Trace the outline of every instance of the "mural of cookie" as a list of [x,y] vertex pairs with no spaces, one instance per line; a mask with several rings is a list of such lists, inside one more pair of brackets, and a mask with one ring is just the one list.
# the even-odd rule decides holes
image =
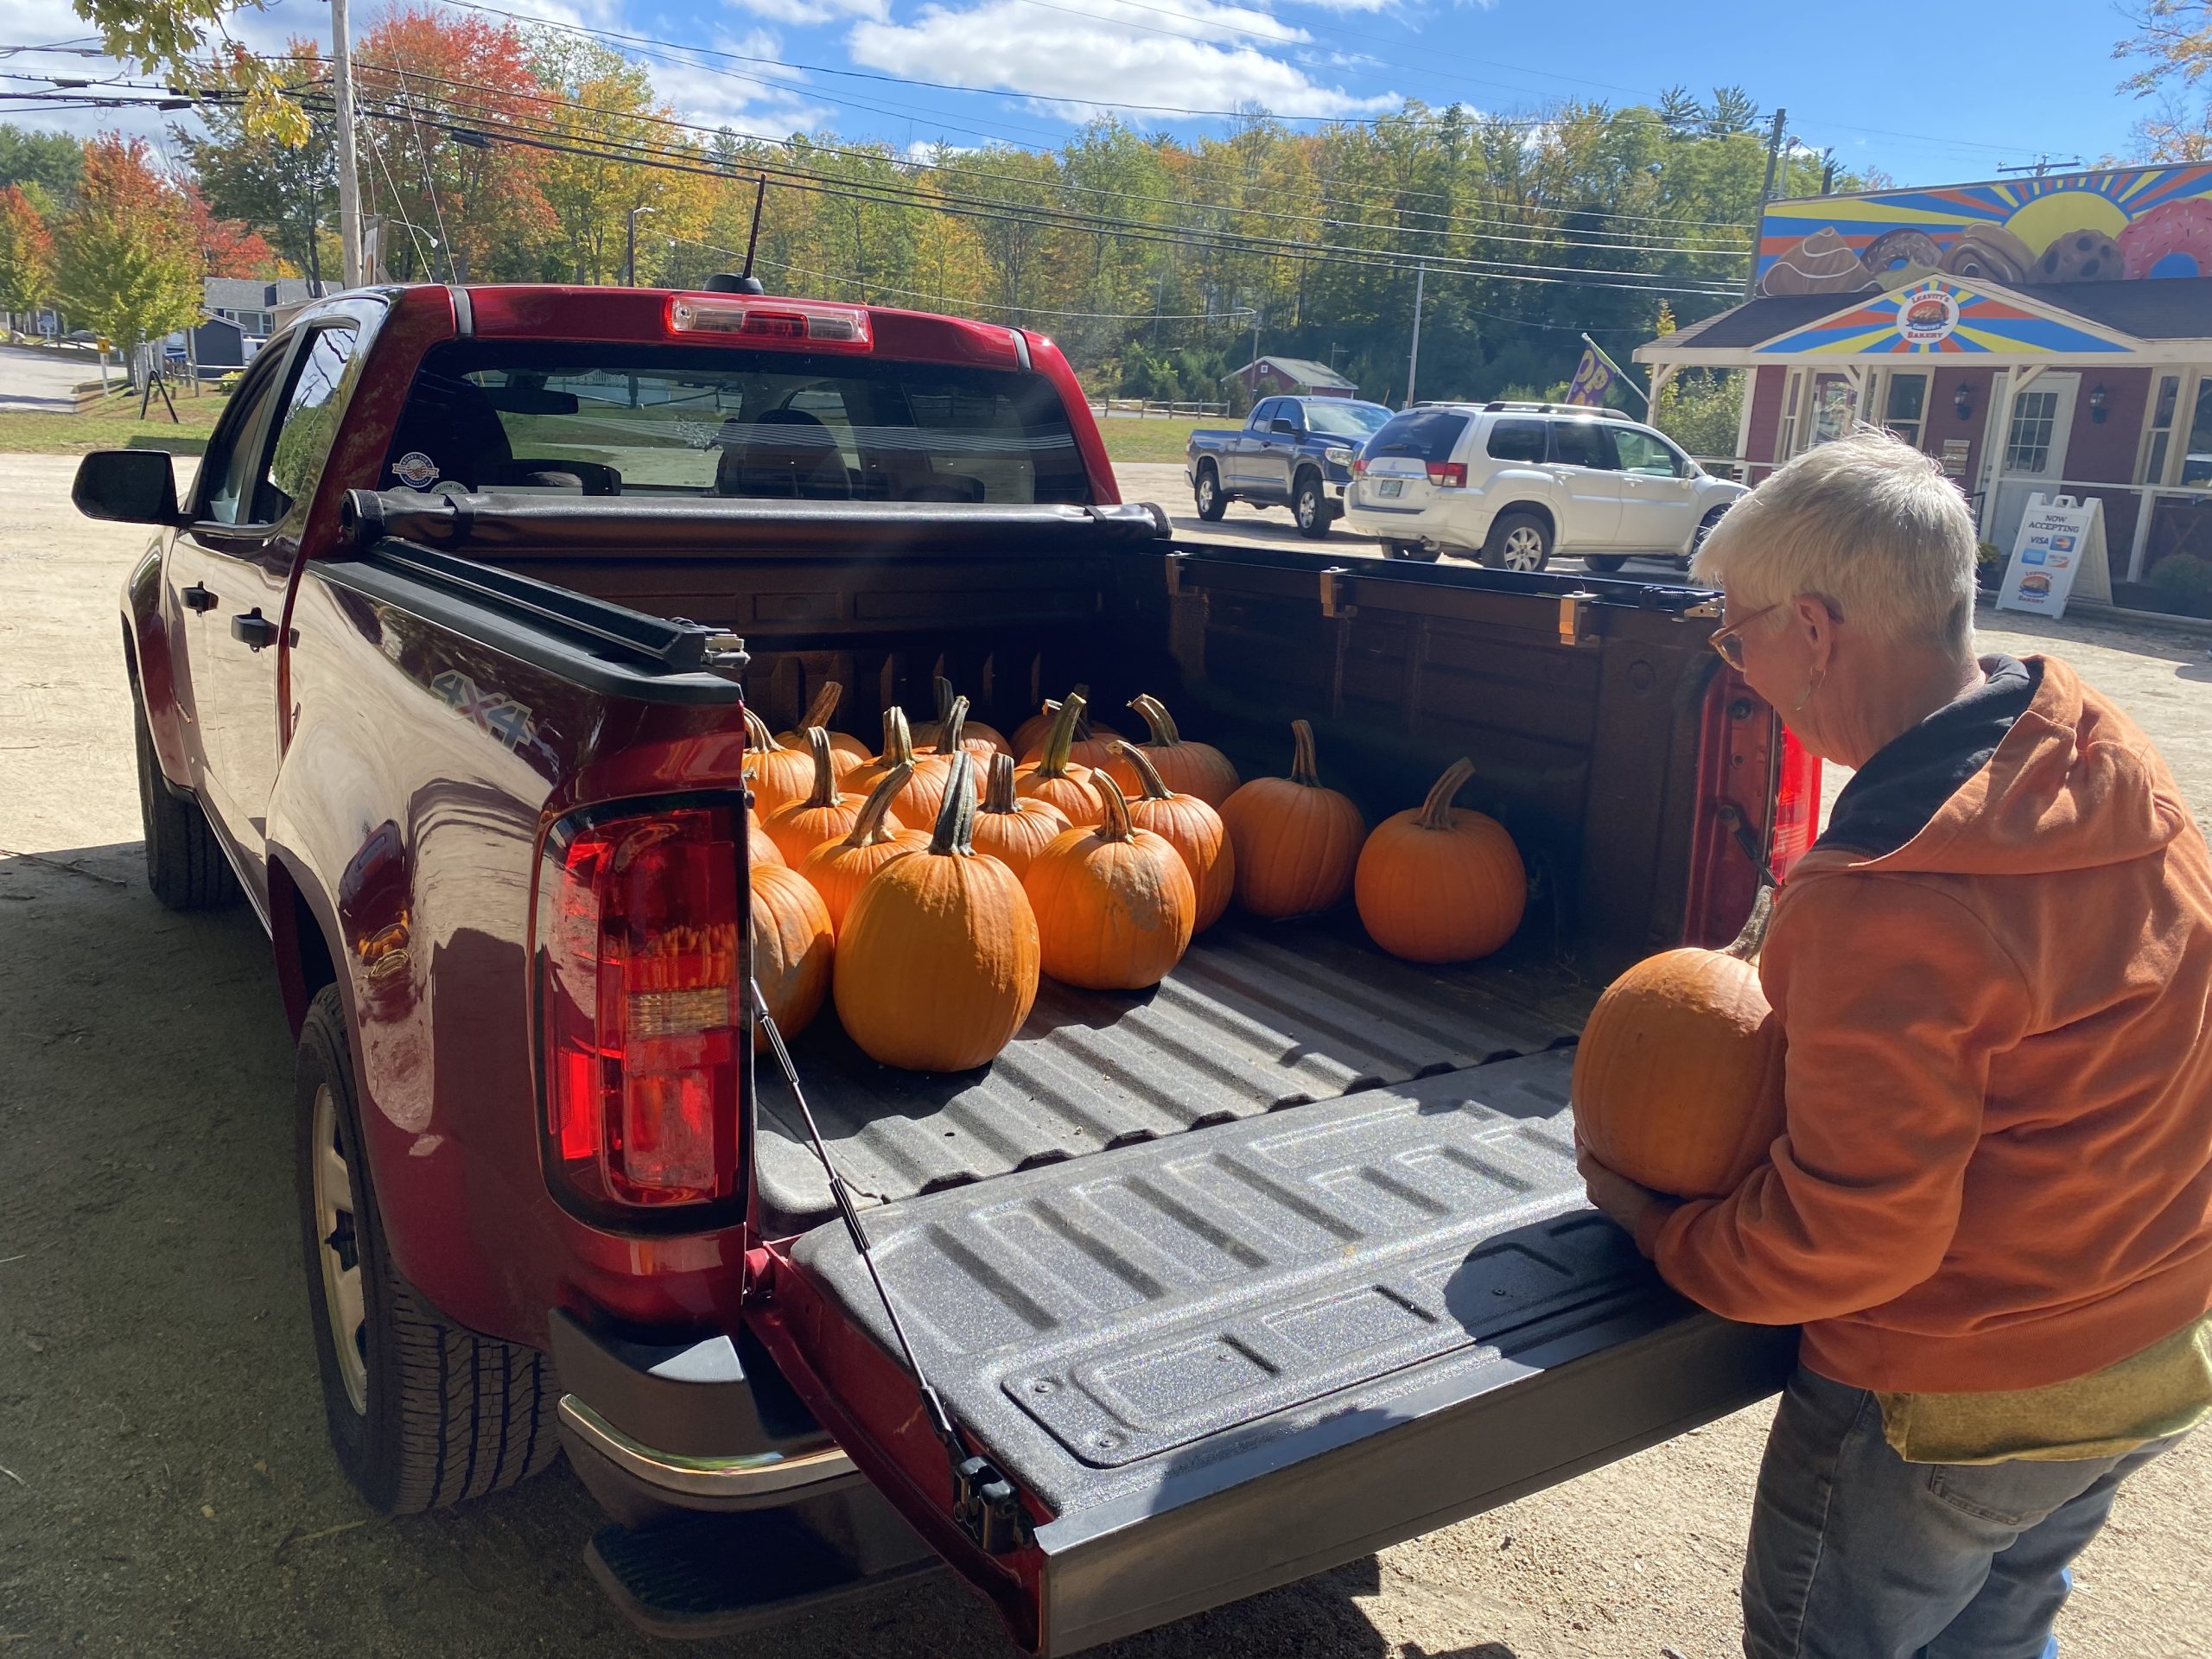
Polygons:
[[2063,233],[2044,250],[2030,272],[2029,280],[2035,283],[2059,283],[2115,280],[2122,276],[2124,257],[2116,240],[2101,231],[2083,229]]
[[1769,296],[1857,293],[1876,285],[1866,266],[1833,227],[1823,227],[1773,260],[1762,277],[1761,290]]
[[1942,253],[1933,238],[1921,231],[1904,228],[1892,230],[1874,238],[1860,253],[1861,264],[1879,280],[1890,272],[1920,269],[1932,270],[1939,267]]
[[2025,282],[2035,264],[2035,254],[2018,238],[1996,226],[1974,225],[1963,231],[1943,256],[1940,269],[1950,274],[2016,285]]
[[[2173,276],[2212,276],[2212,200],[2199,198],[2168,201],[2135,218],[2120,234],[2116,245],[2124,262],[2125,276],[2130,279]],[[2185,261],[2193,263],[2194,271],[2181,268]]]

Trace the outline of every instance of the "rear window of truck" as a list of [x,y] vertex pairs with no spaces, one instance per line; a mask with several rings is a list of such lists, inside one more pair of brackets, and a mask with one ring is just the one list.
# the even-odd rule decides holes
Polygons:
[[1364,453],[1367,459],[1389,458],[1416,459],[1428,463],[1448,461],[1469,423],[1466,415],[1446,409],[1422,409],[1402,412],[1391,419],[1367,443]]
[[425,357],[386,456],[385,487],[950,503],[1090,503],[1090,481],[1058,392],[1039,374],[801,353],[677,346],[471,341],[442,345]]

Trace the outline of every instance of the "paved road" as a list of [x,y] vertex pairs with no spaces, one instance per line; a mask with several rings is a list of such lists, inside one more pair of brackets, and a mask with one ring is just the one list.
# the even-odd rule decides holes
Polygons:
[[75,410],[74,386],[99,378],[97,362],[70,353],[37,348],[0,345],[0,410],[72,413]]
[[[258,927],[245,909],[184,918],[161,910],[144,889],[114,595],[145,534],[78,519],[67,505],[73,459],[0,455],[0,1655],[203,1656],[682,1656],[630,1632],[586,1578],[579,1552],[599,1518],[566,1469],[452,1514],[391,1519],[366,1511],[340,1479],[326,1448],[305,1311],[293,1192],[290,1048]],[[1280,1591],[1097,1651],[1103,1659],[1718,1659],[1737,1649],[1733,1599],[1764,1407],[1494,1512]],[[2069,1659],[2212,1654],[2212,1435],[2129,1486],[2111,1533],[2088,1554],[2063,1631]],[[1991,636],[2015,652],[2052,639],[2152,731],[2200,812],[2212,806],[2212,672],[2200,640],[2056,625]],[[704,1659],[918,1659],[1007,1652],[981,1603],[942,1578],[867,1598],[756,1637],[692,1649]]]

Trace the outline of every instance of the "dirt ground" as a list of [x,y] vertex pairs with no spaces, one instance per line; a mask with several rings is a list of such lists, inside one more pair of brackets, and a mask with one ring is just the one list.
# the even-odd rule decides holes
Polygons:
[[[352,1497],[326,1452],[302,1287],[292,1186],[289,1039],[251,912],[181,918],[160,909],[143,888],[115,595],[144,535],[79,520],[67,505],[70,459],[0,455],[0,1655],[631,1655],[673,1651],[632,1633],[588,1580],[579,1554],[599,1517],[566,1469],[450,1515],[381,1518]],[[1541,1495],[1303,1583],[1100,1651],[1112,1659],[1336,1655],[1355,1659],[1554,1659],[1582,1655],[1714,1659],[1738,1649],[1733,1590],[1767,1408],[1759,1408]],[[2123,1493],[2113,1527],[2085,1558],[2062,1632],[2069,1659],[2212,1654],[2212,1434],[2148,1470]],[[2162,746],[2202,822],[2212,810],[2212,662],[2197,636],[2011,620],[1986,631],[1995,649],[2056,649],[2129,708]],[[982,1605],[942,1577],[871,1597],[709,1654],[798,1659],[1007,1652]]]

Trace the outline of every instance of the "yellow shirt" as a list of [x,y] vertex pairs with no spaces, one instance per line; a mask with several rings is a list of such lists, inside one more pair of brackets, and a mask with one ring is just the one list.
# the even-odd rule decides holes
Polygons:
[[1981,1464],[2015,1459],[2056,1462],[2122,1456],[2152,1440],[2183,1432],[2212,1416],[2212,1314],[2123,1360],[2082,1377],[2031,1389],[1984,1393],[1877,1393],[1884,1414],[1885,1439],[1904,1460],[1917,1463]]

